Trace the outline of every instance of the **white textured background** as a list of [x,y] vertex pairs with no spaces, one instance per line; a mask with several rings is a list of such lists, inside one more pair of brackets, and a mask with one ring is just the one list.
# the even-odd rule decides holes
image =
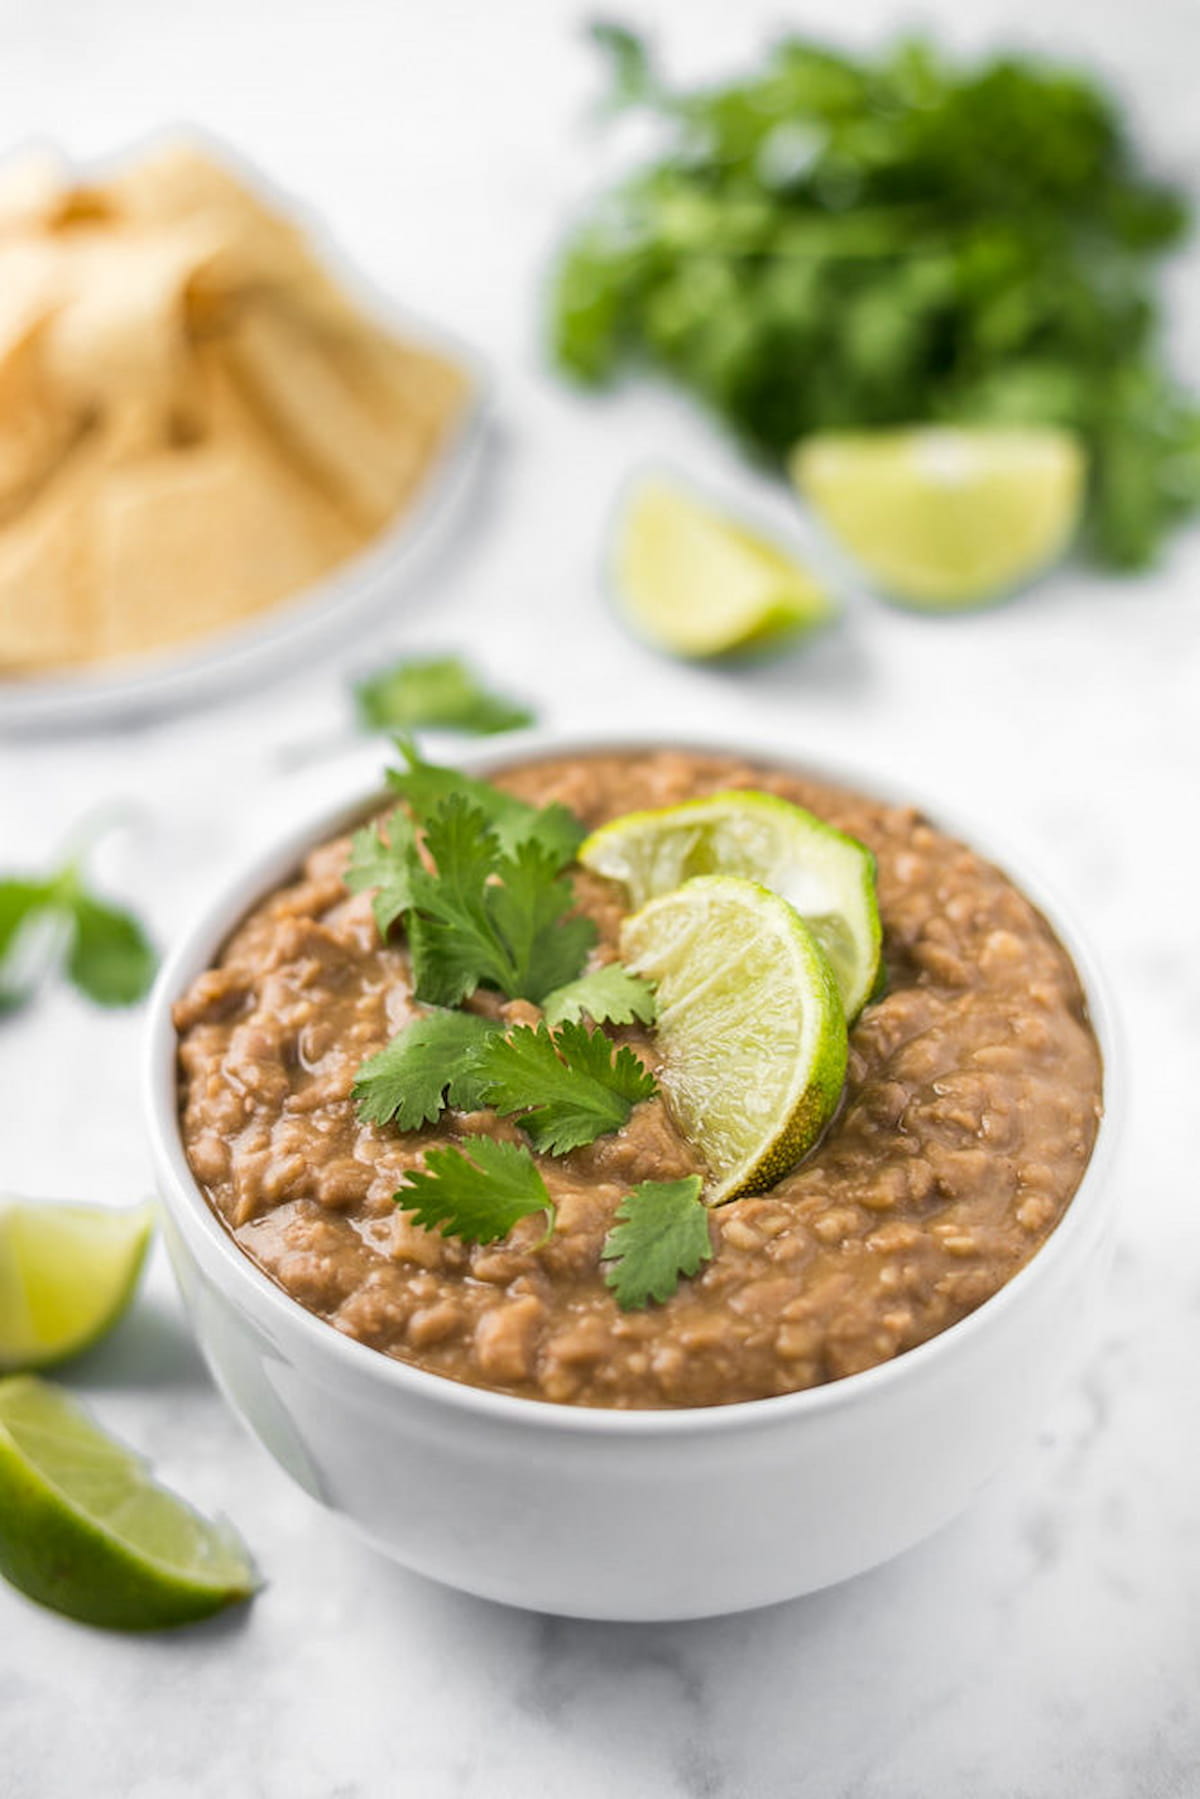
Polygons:
[[[1178,538],[1158,574],[1133,583],[1064,574],[1008,609],[953,622],[904,617],[853,593],[844,627],[796,659],[737,677],[674,668],[630,644],[608,613],[599,572],[602,534],[617,488],[641,460],[672,460],[785,526],[787,501],[760,488],[681,404],[643,389],[610,401],[580,401],[547,378],[538,346],[538,283],[561,222],[621,152],[585,129],[596,73],[580,38],[585,9],[548,0],[303,0],[173,7],[154,0],[0,3],[0,130],[10,142],[50,136],[81,156],[104,153],[168,121],[203,121],[333,221],[346,252],[405,302],[478,344],[495,370],[498,419],[460,538],[321,668],[177,719],[66,738],[0,743],[0,853],[4,867],[37,864],[88,809],[123,797],[138,820],[102,857],[111,885],[139,892],[163,941],[253,840],[245,801],[293,807],[337,771],[280,772],[279,748],[338,732],[346,716],[340,676],[397,647],[468,645],[497,680],[532,696],[550,723],[784,728],[801,749],[873,763],[1021,846],[1086,924],[1118,994],[1131,1066],[1120,1252],[1091,1362],[1020,1459],[942,1536],[887,1568],[811,1600],[724,1622],[660,1628],[575,1625],[507,1612],[425,1584],[358,1548],[284,1480],[226,1412],[197,1360],[161,1260],[134,1315],[70,1380],[196,1502],[229,1512],[251,1542],[271,1583],[249,1613],[166,1639],[127,1641],[68,1625],[0,1589],[0,1794],[3,1799],[374,1799],[521,1799],[533,1790],[575,1799],[1189,1799],[1200,1791],[1200,1221],[1196,1169],[1200,936],[1196,921],[1200,684],[1200,532]],[[139,1019],[97,1015],[61,991],[0,1031],[0,1187],[123,1201],[148,1187],[135,1077]],[[1200,11],[1193,0],[944,1],[924,11],[966,48],[1008,31],[1027,43],[1091,56],[1119,83],[1162,165],[1200,184]],[[680,74],[717,70],[755,50],[786,9],[716,0],[645,3]],[[1179,362],[1200,383],[1200,257],[1171,271]],[[882,0],[813,0],[801,22],[865,40],[900,16]]]

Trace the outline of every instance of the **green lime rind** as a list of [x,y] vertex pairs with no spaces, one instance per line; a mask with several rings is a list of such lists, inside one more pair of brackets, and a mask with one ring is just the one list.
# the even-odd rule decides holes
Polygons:
[[722,792],[666,808],[628,814],[596,830],[579,848],[581,864],[626,886],[633,909],[699,875],[726,874],[756,881],[787,900],[804,920],[828,956],[840,989],[847,1018],[852,1023],[877,989],[882,949],[882,930],[876,894],[874,855],[862,844],[806,810],[776,796],[751,790]]
[[652,899],[622,924],[621,955],[627,966],[656,984],[659,1084],[683,1133],[704,1158],[707,1174],[704,1201],[713,1206],[770,1187],[814,1146],[837,1109],[845,1080],[848,1056],[847,1026],[839,988],[821,944],[789,903],[762,885],[736,876],[702,876]]
[[32,1376],[14,1376],[0,1381],[0,1573],[28,1597],[61,1614],[92,1625],[126,1631],[149,1630],[195,1622],[250,1597],[259,1585],[252,1561],[230,1527],[211,1523],[153,1481],[142,1458],[107,1436],[61,1390]]
[[104,1337],[126,1312],[139,1281],[153,1233],[155,1211],[152,1202],[121,1210],[82,1204],[0,1199],[0,1374],[49,1368],[80,1354]]

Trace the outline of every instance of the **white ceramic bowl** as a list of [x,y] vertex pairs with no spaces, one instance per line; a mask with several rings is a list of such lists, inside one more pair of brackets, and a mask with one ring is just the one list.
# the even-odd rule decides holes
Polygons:
[[[927,806],[930,815],[1003,865],[1044,911],[1079,967],[1106,1066],[1106,1116],[1085,1178],[1056,1231],[1028,1265],[991,1300],[936,1338],[888,1363],[814,1390],[722,1407],[623,1412],[554,1405],[477,1390],[407,1366],[342,1335],[283,1294],[232,1242],[191,1177],[178,1134],[173,1002],[212,960],[245,910],[295,870],[305,850],[347,825],[373,797],[361,784],[352,801],[294,828],[213,900],[164,965],[151,1006],[145,1095],[171,1258],[202,1349],[225,1396],[279,1463],[309,1492],[400,1563],[459,1588],[526,1608],[595,1619],[683,1619],[761,1606],[831,1584],[880,1562],[936,1530],[1027,1437],[1071,1359],[1102,1287],[1112,1196],[1109,1168],[1120,1089],[1109,1008],[1086,951],[1037,883],[988,846],[986,837]],[[649,746],[645,740],[583,743],[529,733],[462,759],[475,773],[537,755]],[[698,749],[731,749],[887,796],[887,786],[865,773],[810,763],[776,745],[707,742]]]

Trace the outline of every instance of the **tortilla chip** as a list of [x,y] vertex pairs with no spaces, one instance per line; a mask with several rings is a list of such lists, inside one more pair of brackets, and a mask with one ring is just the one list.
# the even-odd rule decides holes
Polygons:
[[0,531],[0,669],[24,672],[86,660],[93,652],[88,586],[87,500],[97,474],[86,445],[75,452],[57,481],[43,488],[31,504]]

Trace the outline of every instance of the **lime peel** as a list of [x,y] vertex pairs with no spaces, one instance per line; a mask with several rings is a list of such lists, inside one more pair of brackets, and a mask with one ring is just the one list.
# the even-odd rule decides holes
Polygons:
[[153,1480],[142,1458],[107,1436],[64,1392],[32,1375],[0,1379],[0,1572],[31,1599],[83,1622],[115,1629],[144,1630],[196,1621],[250,1596],[259,1584],[252,1562],[230,1526],[209,1522]]

